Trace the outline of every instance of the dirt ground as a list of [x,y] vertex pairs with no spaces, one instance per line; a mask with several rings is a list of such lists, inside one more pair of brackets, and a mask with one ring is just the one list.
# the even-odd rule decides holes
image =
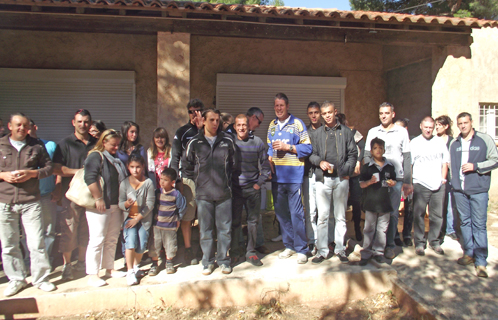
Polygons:
[[[345,305],[327,305],[318,303],[295,305],[284,305],[274,300],[270,305],[260,305],[244,307],[234,307],[203,310],[186,308],[176,309],[169,306],[159,306],[150,310],[129,310],[97,312],[64,317],[50,318],[55,320],[74,320],[78,319],[99,320],[165,319],[185,320],[190,319],[232,320],[253,319],[288,319],[293,320],[322,319],[332,320],[349,319],[367,319],[378,320],[382,319],[403,320],[415,319],[403,313],[394,297],[390,291],[361,300],[350,301]],[[49,318],[39,318],[45,320]]]

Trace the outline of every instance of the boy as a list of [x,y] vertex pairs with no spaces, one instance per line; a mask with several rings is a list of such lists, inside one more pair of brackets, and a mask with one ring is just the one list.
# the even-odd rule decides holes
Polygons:
[[[160,178],[160,188],[156,198],[157,209],[156,224],[154,227],[154,244],[158,253],[164,247],[166,255],[166,271],[169,275],[175,272],[173,263],[173,259],[176,255],[177,249],[177,232],[181,221],[186,211],[186,201],[184,197],[179,191],[175,189],[175,182],[177,178],[177,174],[175,170],[171,168],[167,168],[162,171]],[[153,261],[153,264],[158,262]]]
[[372,159],[368,164],[362,167],[360,175],[360,186],[363,190],[362,204],[362,208],[365,212],[364,238],[363,247],[361,251],[361,258],[360,265],[366,265],[369,259],[373,256],[377,262],[382,262],[382,258],[386,244],[386,233],[389,225],[390,213],[393,209],[390,200],[390,195],[391,189],[396,183],[396,176],[394,166],[390,161],[383,157],[385,150],[385,143],[382,139],[374,138],[370,143]]

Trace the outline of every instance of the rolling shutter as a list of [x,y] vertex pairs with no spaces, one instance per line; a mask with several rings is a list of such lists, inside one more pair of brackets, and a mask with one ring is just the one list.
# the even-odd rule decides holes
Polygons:
[[57,142],[74,131],[71,121],[77,109],[89,109],[93,120],[102,120],[108,128],[120,129],[124,121],[129,120],[133,121],[135,117],[135,76],[133,71],[62,70],[25,69],[0,69],[0,115],[6,126],[10,113],[21,112],[33,119],[39,128],[38,137]]
[[273,103],[275,95],[280,92],[285,93],[289,99],[289,112],[302,120],[307,126],[309,122],[307,115],[307,106],[309,102],[314,101],[321,103],[326,100],[333,102],[338,110],[344,112],[344,90],[346,86],[346,78],[332,77],[279,76],[271,75],[222,74],[217,74],[217,84],[216,105],[219,110],[223,112],[227,112],[235,116],[242,113],[245,114],[250,107],[258,107],[263,110],[265,116],[263,122],[260,127],[254,133],[266,142],[266,136],[269,124],[271,120],[275,119],[274,105]]

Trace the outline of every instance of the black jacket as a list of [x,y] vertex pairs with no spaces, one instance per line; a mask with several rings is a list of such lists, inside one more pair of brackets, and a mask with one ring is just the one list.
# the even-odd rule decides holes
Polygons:
[[181,177],[186,178],[193,179],[193,166],[190,166],[185,157],[185,152],[188,143],[192,138],[198,134],[198,128],[189,121],[187,124],[179,128],[176,132],[173,140],[171,154],[171,160],[170,167],[176,170],[179,177],[180,175],[180,167],[181,169]]
[[[358,156],[358,152],[352,131],[347,127],[343,125],[338,125],[335,131],[336,138],[336,149],[339,165],[336,169],[339,177],[351,176],[353,174]],[[320,162],[326,159],[327,149],[327,143],[328,133],[326,130],[326,125],[323,125],[315,131],[314,138],[312,141],[313,151],[309,159],[312,165],[317,167],[315,171],[316,181],[323,181],[323,170],[320,169]]]
[[219,132],[212,147],[211,146],[204,135],[204,130],[200,130],[198,134],[189,141],[186,151],[186,159],[190,165],[194,167],[194,180],[196,188],[196,200],[219,201],[223,201],[232,197],[231,186],[233,168],[236,168],[236,159],[235,144],[232,138],[223,132]]

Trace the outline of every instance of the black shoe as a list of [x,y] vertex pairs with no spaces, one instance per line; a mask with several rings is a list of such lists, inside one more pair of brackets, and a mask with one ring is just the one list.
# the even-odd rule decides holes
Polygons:
[[425,252],[424,247],[420,246],[422,247],[416,247],[415,252],[416,254],[420,256],[424,256],[425,254]]
[[320,255],[316,255],[312,260],[312,262],[311,260],[312,264],[318,264],[322,263],[325,259],[324,257]]
[[185,248],[184,259],[185,266],[186,265],[196,265],[199,263],[194,254],[192,248]]
[[369,260],[370,259],[364,259],[362,258],[359,263],[360,266],[366,266],[368,264]]
[[373,259],[378,263],[380,264],[385,262],[385,261],[381,255],[375,255]]
[[396,238],[394,241],[396,246],[403,246],[403,243],[400,238]]
[[256,247],[255,250],[263,254],[269,254],[270,252],[270,251],[266,246],[262,245],[263,246]]
[[262,266],[263,264],[256,254],[254,254],[250,256],[245,259],[254,266]]
[[450,233],[452,234],[447,234],[447,236],[453,240],[458,241],[458,235],[457,237],[456,233]]
[[152,265],[150,269],[149,270],[148,275],[151,276],[155,276],[159,273],[159,269],[158,265]]
[[342,263],[348,263],[349,261],[348,257],[347,256],[345,251],[340,251],[342,252],[337,253],[337,255],[339,258],[341,262]]
[[403,240],[404,244],[404,246],[409,247],[413,246],[413,244],[412,239],[408,238],[407,238]]

